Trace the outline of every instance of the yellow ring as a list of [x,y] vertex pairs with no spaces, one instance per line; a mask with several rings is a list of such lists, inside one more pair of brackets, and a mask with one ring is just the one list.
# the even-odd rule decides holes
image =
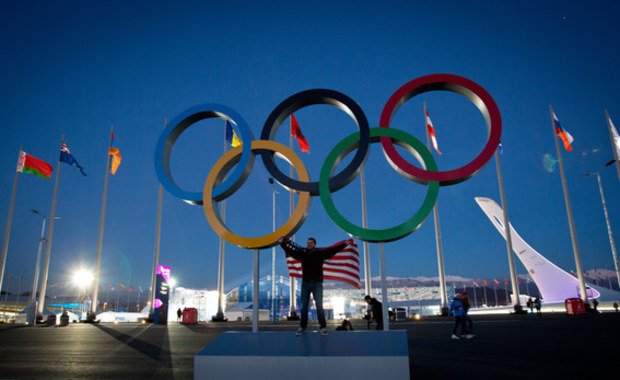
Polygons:
[[[295,233],[304,222],[309,212],[312,198],[308,192],[300,192],[289,190],[299,193],[299,200],[289,220],[277,230],[267,235],[252,238],[239,236],[231,232],[221,220],[217,203],[212,198],[212,189],[223,181],[226,175],[239,161],[243,149],[242,145],[227,151],[213,166],[205,182],[203,194],[203,207],[207,220],[214,231],[227,242],[243,248],[252,249],[262,249],[276,246],[279,236],[289,236]],[[300,182],[309,182],[309,176],[306,168],[301,159],[289,148],[277,142],[268,140],[254,140],[251,144],[251,153],[255,154],[261,150],[268,150],[274,152],[276,156],[284,159],[291,164],[296,171]],[[250,169],[243,176],[242,184],[249,175]]]

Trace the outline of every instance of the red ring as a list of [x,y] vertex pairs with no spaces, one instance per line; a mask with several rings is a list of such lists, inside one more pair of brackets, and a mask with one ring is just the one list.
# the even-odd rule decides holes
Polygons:
[[429,171],[416,167],[401,157],[395,148],[390,137],[381,137],[381,144],[387,158],[391,164],[411,176],[413,180],[419,183],[426,184],[430,181],[438,181],[442,186],[455,184],[465,181],[478,173],[491,158],[500,142],[502,129],[502,124],[499,110],[495,102],[488,92],[476,83],[464,77],[448,74],[432,74],[415,79],[405,84],[392,95],[386,104],[381,114],[379,126],[385,128],[389,128],[392,117],[400,107],[408,100],[417,95],[425,92],[441,90],[454,92],[464,96],[476,105],[485,118],[489,132],[487,143],[481,153],[469,163],[457,169],[446,171]]

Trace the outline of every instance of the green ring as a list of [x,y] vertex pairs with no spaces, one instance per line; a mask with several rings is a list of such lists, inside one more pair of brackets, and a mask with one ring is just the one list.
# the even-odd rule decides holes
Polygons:
[[[439,189],[439,181],[428,181],[428,190],[422,206],[410,219],[399,225],[388,229],[367,229],[351,223],[338,212],[333,202],[329,188],[329,179],[343,158],[357,147],[360,141],[360,133],[356,132],[339,142],[328,155],[322,167],[319,182],[320,199],[326,212],[336,225],[346,232],[363,241],[374,242],[387,242],[404,238],[419,228],[429,216],[435,204]],[[370,129],[371,144],[380,142],[380,137],[391,137],[396,144],[406,149],[413,154],[427,171],[437,171],[437,165],[431,153],[420,140],[401,130],[380,127]],[[395,168],[398,172],[403,173]]]

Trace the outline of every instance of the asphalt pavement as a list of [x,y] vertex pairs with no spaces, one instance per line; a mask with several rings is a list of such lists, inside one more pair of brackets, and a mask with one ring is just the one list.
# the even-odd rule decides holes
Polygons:
[[[415,321],[391,323],[390,330],[407,330],[408,334],[410,374],[412,379],[525,378],[536,378],[616,377],[620,369],[618,365],[620,328],[620,313],[608,313],[571,316],[562,313],[544,314],[540,317],[516,315],[473,316],[475,339],[451,340],[453,321],[443,317],[430,317]],[[65,327],[24,326],[0,324],[0,379],[192,379],[194,355],[225,331],[251,331],[251,324],[244,322],[185,324],[174,323],[159,325],[132,323],[101,323],[97,324],[75,323]],[[261,322],[259,331],[289,331],[292,335],[298,325],[294,322],[281,321],[276,324]],[[353,320],[355,330],[367,330],[366,321]],[[338,321],[329,321],[328,330],[335,330]],[[319,327],[311,323],[309,330]]]

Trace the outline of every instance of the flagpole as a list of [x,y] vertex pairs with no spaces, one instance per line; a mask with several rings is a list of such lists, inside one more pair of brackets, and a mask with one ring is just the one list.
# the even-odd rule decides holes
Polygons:
[[[14,208],[14,204],[18,183],[19,175],[19,171],[16,170],[14,180],[14,182],[10,204],[5,231],[5,232],[2,250],[2,257],[0,263],[0,292],[2,288],[3,278],[4,274],[9,241],[12,222],[12,217]],[[18,156],[18,165],[19,163],[19,158],[21,155],[23,145],[20,145]]]
[[615,161],[616,159],[616,166],[619,180],[620,182],[620,158],[618,154],[618,149],[620,149],[620,146],[617,146],[614,140],[614,136],[612,130],[612,123],[607,110],[605,110],[605,113],[609,131],[611,143],[612,143],[612,149],[614,156]]
[[515,299],[513,303],[514,309],[517,312],[522,311],[522,306],[520,305],[520,301],[514,257],[512,241],[506,201],[501,168],[500,163],[498,150],[496,148],[495,155],[496,168],[500,193],[500,197],[502,205],[503,218],[503,222],[506,239],[506,245],[512,289],[513,294]]
[[[104,188],[103,195],[99,228],[98,236],[96,261],[95,268],[93,299],[91,306],[92,318],[96,314],[98,295],[98,288],[99,280],[103,238],[105,217],[107,197],[107,192],[109,177],[111,156],[109,153],[109,144],[108,150],[105,174]],[[114,127],[112,124],[110,134],[110,140],[113,133]],[[117,308],[118,306],[118,296],[117,298]]]
[[495,306],[498,306],[499,305],[497,297],[497,286],[494,282],[494,290],[495,302]]
[[526,278],[526,292],[528,297],[530,296],[529,291],[529,278]]
[[[363,241],[364,259],[365,292],[366,294],[372,296],[371,275],[370,265],[369,248],[369,244],[367,241]],[[363,226],[364,229],[367,229],[368,225],[367,216],[366,193],[365,180],[365,171],[363,166],[360,173],[361,185],[361,194]]]
[[[149,314],[155,313],[154,312],[155,288],[156,284],[156,272],[157,266],[159,262],[160,242],[161,234],[161,216],[162,212],[163,190],[163,186],[160,182],[158,192],[158,205],[156,221],[156,231],[155,238],[153,264],[151,276],[150,295],[150,305]],[[168,120],[166,116],[165,121],[165,129],[167,126]]]
[[[290,277],[289,286],[290,304],[289,319],[293,320],[297,320],[298,318],[296,311],[296,282],[294,277]],[[289,191],[289,219],[293,213],[294,205],[294,195],[292,191]],[[292,151],[293,147],[292,119],[291,117],[289,136],[289,147]],[[291,164],[289,167],[289,177],[293,179],[293,167]],[[295,235],[293,235],[289,238],[293,241],[295,241]]]
[[476,293],[477,293],[475,284],[473,284],[472,289],[473,289],[474,297],[474,304],[475,306],[473,307],[477,307],[477,297]]
[[155,289],[156,283],[156,270],[158,265],[159,259],[160,246],[161,226],[162,201],[163,197],[163,187],[160,182],[158,193],[158,207],[156,223],[155,246],[154,250],[153,265],[151,276],[150,295],[150,307],[149,314],[154,312]]
[[[211,319],[215,322],[218,321],[218,322],[225,321],[224,312],[224,298],[223,294],[224,282],[224,271],[225,249],[225,242],[221,235],[219,241],[219,250],[218,273],[218,310],[216,316]],[[222,200],[221,203],[221,212],[220,212],[222,224],[225,224],[226,200]],[[227,150],[226,127],[226,119],[225,121],[225,129],[224,150],[225,154]],[[203,200],[203,202],[210,202],[210,200]],[[234,137],[234,131],[233,134]]]
[[[53,233],[55,221],[55,215],[57,202],[57,198],[61,168],[61,162],[59,158],[54,188],[53,198],[51,211],[49,219],[48,236],[46,244],[45,256],[44,260],[39,288],[40,290],[39,299],[37,307],[38,315],[43,315],[44,310],[48,276],[50,256],[51,252]],[[64,144],[65,136],[62,134],[61,145]]]
[[554,113],[551,104],[549,107],[552,128],[559,164],[566,209],[571,237],[572,244],[577,272],[580,289],[580,295],[586,306],[586,309],[589,309],[589,305],[581,260],[577,240],[571,205],[566,180],[562,155],[559,144],[557,135],[555,129],[555,122],[553,117]]
[[594,174],[596,175],[603,208],[607,229],[610,246],[612,252],[612,256],[616,270],[616,274],[619,286],[620,286],[620,274],[618,261],[616,248],[611,227],[609,220],[605,198],[602,185],[600,173],[606,167],[612,164],[615,160],[610,161],[595,173],[582,174],[582,177],[589,176]]
[[[448,304],[446,286],[445,271],[442,242],[437,202],[436,201],[433,209],[435,233],[436,237],[437,257],[439,280],[441,299],[441,315],[448,315]],[[432,153],[431,147],[430,136],[428,132],[428,128],[425,128],[428,148]],[[426,102],[424,102],[425,127],[426,125],[426,115],[427,113]]]

